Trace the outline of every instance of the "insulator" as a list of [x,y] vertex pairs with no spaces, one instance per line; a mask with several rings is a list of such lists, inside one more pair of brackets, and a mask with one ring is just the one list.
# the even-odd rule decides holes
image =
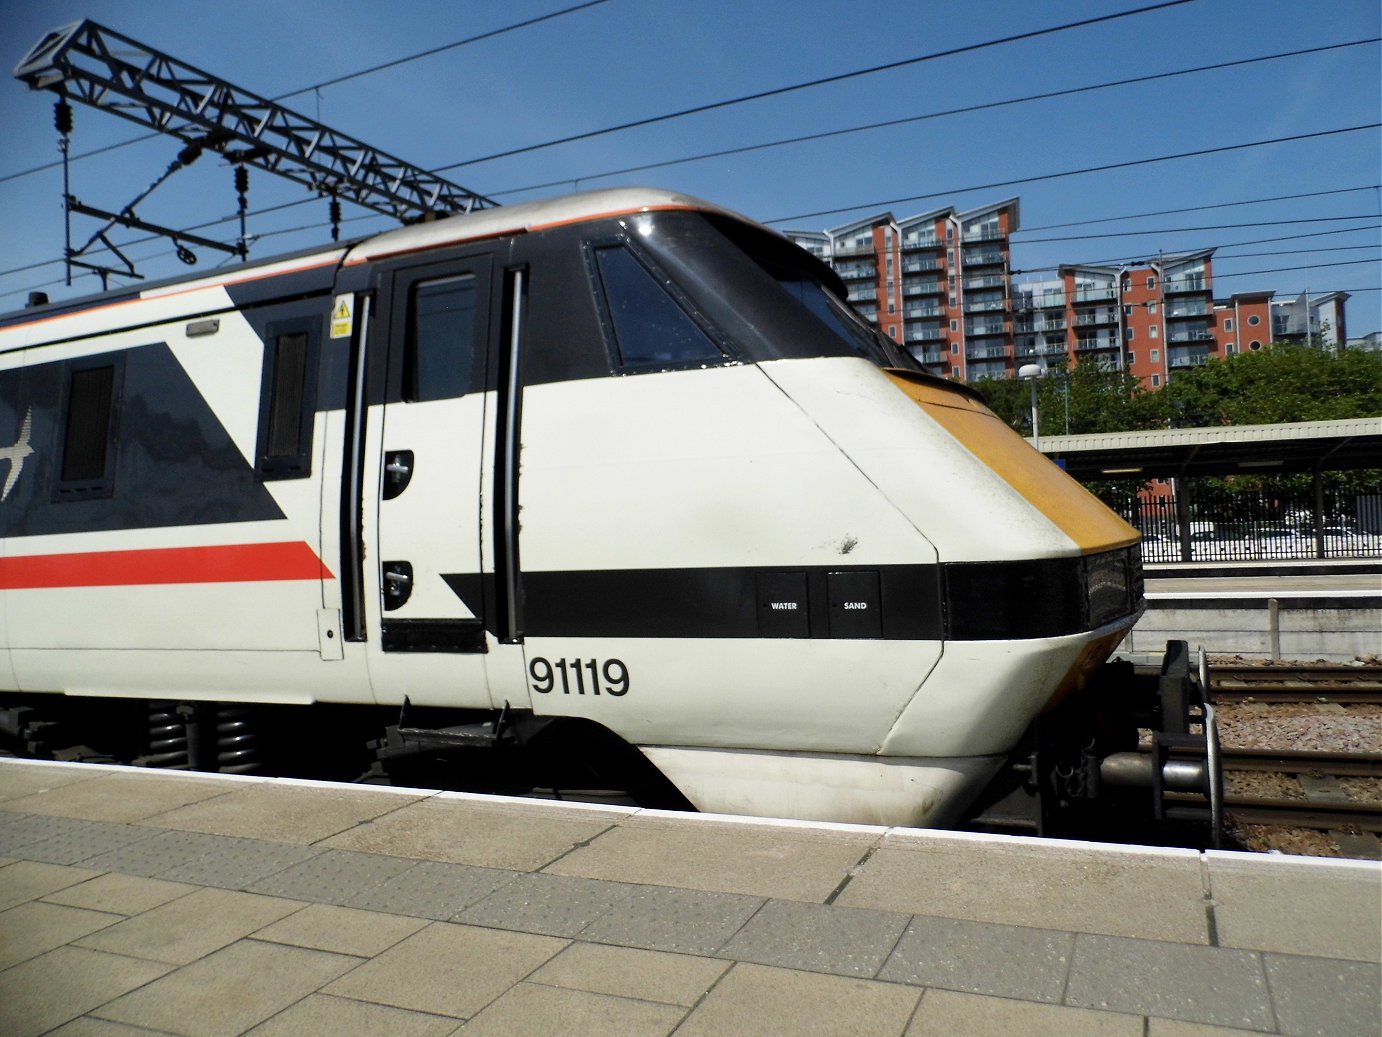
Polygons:
[[330,201],[329,210],[332,240],[336,242],[339,238],[339,228],[341,217],[341,207],[338,199],[333,196]]
[[177,160],[181,166],[189,166],[199,158],[203,150],[202,145],[196,142],[190,142],[178,153]]
[[55,104],[55,111],[54,120],[57,131],[64,137],[70,136],[73,129],[73,115],[71,105],[64,99],[59,99]]
[[243,195],[247,194],[249,185],[249,177],[248,170],[243,166],[237,166],[235,169],[234,178],[235,188],[238,194]]

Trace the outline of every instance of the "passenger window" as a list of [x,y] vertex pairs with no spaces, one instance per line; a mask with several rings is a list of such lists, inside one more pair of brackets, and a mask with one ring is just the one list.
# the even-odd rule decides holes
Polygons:
[[410,340],[404,377],[403,399],[412,402],[459,397],[479,387],[475,338],[477,293],[475,276],[466,275],[420,284],[414,289]]
[[300,320],[269,326],[266,330],[266,342],[261,405],[259,457],[257,471],[262,479],[298,478],[310,475],[312,430],[316,400],[317,335],[314,322]]
[[621,366],[628,368],[656,368],[708,362],[720,362],[725,359],[723,352],[691,318],[639,260],[626,248],[616,246],[596,248],[595,255],[603,288],[608,322],[611,326]]
[[119,371],[113,362],[96,366],[72,367],[69,377],[60,478],[57,490],[57,499],[87,499],[111,496],[113,489],[113,423]]

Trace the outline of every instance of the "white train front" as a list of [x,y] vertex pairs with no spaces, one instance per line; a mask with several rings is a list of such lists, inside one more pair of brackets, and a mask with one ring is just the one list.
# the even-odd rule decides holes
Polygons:
[[700,810],[920,826],[950,822],[988,781],[1037,714],[1102,664],[1142,609],[1137,533],[1005,427],[963,387],[929,378],[846,309],[839,280],[819,262],[760,226],[691,197],[624,188],[455,217],[321,252],[0,318],[0,457],[9,461],[3,492],[1,705],[42,711],[62,694],[63,717],[99,716],[122,758],[151,762],[150,716],[195,718],[194,704],[334,704],[420,711],[439,729],[480,721],[517,737],[568,717],[568,732],[609,732],[638,749]]

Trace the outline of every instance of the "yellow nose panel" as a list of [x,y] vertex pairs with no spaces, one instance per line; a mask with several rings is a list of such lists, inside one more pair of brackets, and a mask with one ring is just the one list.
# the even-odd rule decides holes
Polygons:
[[894,383],[963,445],[1004,480],[1077,544],[1085,555],[1134,544],[1140,533],[1033,447],[980,402],[960,390],[913,377],[903,371],[887,371]]

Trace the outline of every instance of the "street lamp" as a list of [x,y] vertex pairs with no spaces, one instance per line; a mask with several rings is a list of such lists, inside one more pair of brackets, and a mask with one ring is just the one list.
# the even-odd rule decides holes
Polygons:
[[1033,446],[1040,451],[1037,381],[1046,373],[1039,364],[1024,364],[1017,370],[1018,377],[1029,381],[1031,394],[1031,407],[1033,438]]

